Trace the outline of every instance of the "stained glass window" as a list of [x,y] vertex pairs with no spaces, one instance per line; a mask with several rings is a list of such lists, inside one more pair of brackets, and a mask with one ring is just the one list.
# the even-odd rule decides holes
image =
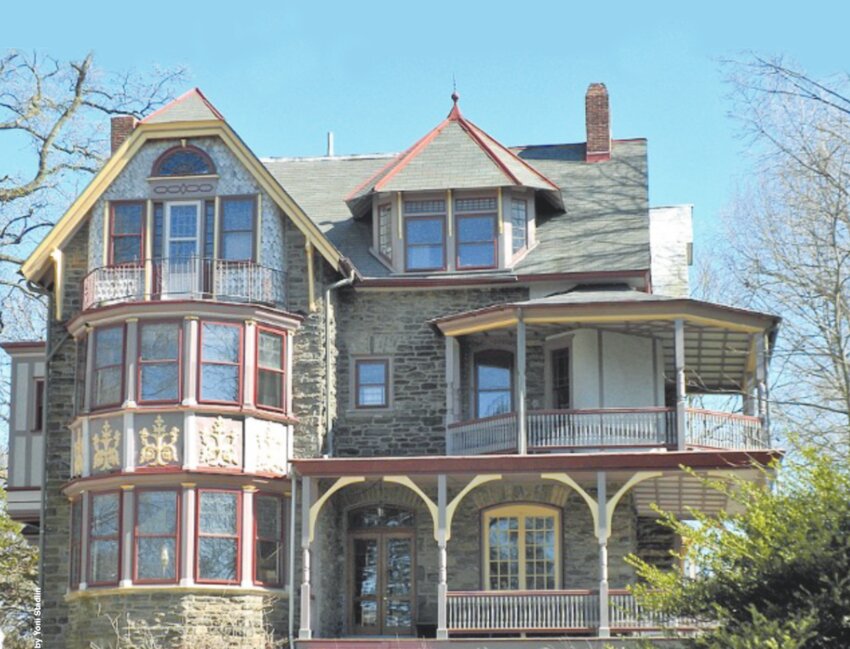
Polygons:
[[165,152],[155,163],[152,176],[175,176],[206,175],[215,174],[216,170],[209,156],[201,150],[194,147],[176,147]]

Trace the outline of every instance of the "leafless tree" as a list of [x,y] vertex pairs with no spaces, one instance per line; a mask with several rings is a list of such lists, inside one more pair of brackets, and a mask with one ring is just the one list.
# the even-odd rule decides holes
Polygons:
[[846,451],[850,450],[850,201],[850,86],[846,75],[820,82],[782,59],[751,56],[745,60],[726,62],[732,93],[734,117],[740,121],[754,172],[742,187],[728,215],[727,254],[721,256],[725,266],[741,290],[740,299],[753,308],[776,313],[784,319],[772,366],[772,411],[776,430],[795,431],[806,440]]

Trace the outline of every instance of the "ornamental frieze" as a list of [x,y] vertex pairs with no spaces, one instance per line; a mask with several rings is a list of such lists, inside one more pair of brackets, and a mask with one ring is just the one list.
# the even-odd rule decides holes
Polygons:
[[116,470],[121,467],[120,451],[121,445],[121,431],[112,428],[108,420],[105,420],[102,425],[101,430],[91,435],[92,456],[91,465],[92,472],[104,472]]
[[265,425],[258,429],[256,436],[257,451],[256,470],[263,472],[268,472],[282,474],[286,474],[287,442],[286,427],[266,421]]
[[240,459],[241,441],[241,426],[238,422],[226,421],[219,415],[209,428],[203,428],[199,430],[199,464],[203,466],[223,468],[239,468],[241,463]]
[[141,428],[138,433],[139,441],[139,457],[138,462],[139,466],[160,467],[179,463],[178,444],[181,430],[176,426],[167,427],[161,415],[157,415],[150,430],[147,426]]

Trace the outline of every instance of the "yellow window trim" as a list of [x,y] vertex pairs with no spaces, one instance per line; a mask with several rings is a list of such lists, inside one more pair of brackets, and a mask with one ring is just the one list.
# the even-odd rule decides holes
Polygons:
[[561,510],[555,506],[531,504],[518,504],[493,507],[483,512],[482,536],[484,543],[482,560],[484,565],[484,590],[490,590],[490,542],[489,527],[491,519],[502,518],[517,518],[519,523],[518,530],[518,580],[521,590],[526,590],[525,531],[525,518],[530,517],[553,517],[555,534],[555,589],[559,589],[561,585],[561,566],[562,562],[561,543]]

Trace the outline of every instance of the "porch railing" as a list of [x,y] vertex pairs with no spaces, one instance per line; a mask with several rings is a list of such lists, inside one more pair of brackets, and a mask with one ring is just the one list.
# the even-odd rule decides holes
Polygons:
[[[528,412],[526,430],[529,452],[572,451],[576,450],[656,447],[676,449],[678,442],[675,408],[648,407],[644,408],[616,408],[585,410],[554,410],[534,411]],[[746,450],[767,448],[770,442],[759,418],[750,416],[688,408],[686,412],[684,438],[687,445],[717,448]],[[446,437],[447,454],[454,455],[513,452],[517,449],[518,423],[516,412],[497,416],[448,425]]]
[[469,591],[449,592],[447,597],[448,631],[460,633],[482,631],[492,632],[525,631],[589,631],[598,626],[599,608],[599,595],[591,591],[567,590],[546,591]]
[[194,257],[189,258],[149,260],[143,263],[106,266],[94,269],[84,277],[82,289],[82,310],[115,303],[165,299],[195,299],[266,304],[281,307],[285,301],[285,272],[248,261],[239,261]]

